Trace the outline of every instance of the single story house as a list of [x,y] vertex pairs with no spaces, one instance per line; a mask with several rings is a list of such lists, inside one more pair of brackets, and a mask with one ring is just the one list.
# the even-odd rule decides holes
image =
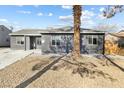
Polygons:
[[116,43],[118,43],[118,47],[123,48],[124,48],[124,30],[119,31],[121,32],[116,33],[112,33],[111,35],[116,37],[117,39]]
[[0,25],[0,47],[5,47],[10,46],[10,38],[9,34],[13,32],[12,31],[3,25]]
[[[49,29],[26,29],[20,30],[16,32],[14,32],[10,34],[11,38],[11,49],[21,49],[25,50],[36,49],[42,49],[40,50],[44,53],[67,53],[72,51],[73,47],[73,36],[74,32],[73,31],[73,27],[63,27],[65,28]],[[87,53],[85,54],[94,53],[104,53],[104,41],[105,33],[101,31],[98,31],[90,29],[81,29],[81,43],[80,41],[81,49],[81,53]]]
[[124,30],[122,30],[116,33],[108,33],[108,36],[107,34],[105,40],[109,40],[109,41],[113,42],[113,43],[118,45],[118,47],[123,48],[124,48]]
[[119,31],[121,32],[115,32],[117,33],[113,32],[115,33],[107,33],[105,37],[105,53],[107,54],[111,54],[124,55],[124,30]]

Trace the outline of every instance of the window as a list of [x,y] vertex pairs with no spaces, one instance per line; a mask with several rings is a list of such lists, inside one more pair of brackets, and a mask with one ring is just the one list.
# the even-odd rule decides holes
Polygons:
[[55,40],[52,40],[52,45],[55,45]]
[[1,31],[4,31],[4,29],[5,28],[1,27]]
[[97,44],[97,38],[93,38],[93,44]]
[[89,37],[89,44],[92,44],[92,37]]
[[52,45],[55,45],[60,46],[60,40],[52,40]]
[[95,36],[92,35],[88,37],[88,44],[93,44],[94,45],[98,44],[98,38]]
[[24,44],[24,41],[21,41],[21,44]]
[[24,37],[16,37],[16,44],[19,45],[23,45],[24,43]]
[[60,35],[52,35],[51,38],[52,42],[51,40],[51,45],[56,46],[61,46],[61,44],[62,36]]
[[6,42],[9,42],[10,41],[8,37],[6,40]]
[[57,40],[56,45],[60,46],[60,40]]
[[37,45],[41,45],[41,38],[38,38],[37,41]]

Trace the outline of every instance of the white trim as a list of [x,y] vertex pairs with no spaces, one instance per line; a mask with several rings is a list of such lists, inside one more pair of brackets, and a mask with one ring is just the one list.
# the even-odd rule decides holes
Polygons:
[[[98,46],[98,36],[92,35],[91,34],[92,42],[91,40],[92,44],[89,44],[89,36],[88,39],[88,45],[93,46]],[[93,38],[95,38],[97,39],[97,44],[93,44]],[[94,37],[94,36],[95,36],[96,37]]]

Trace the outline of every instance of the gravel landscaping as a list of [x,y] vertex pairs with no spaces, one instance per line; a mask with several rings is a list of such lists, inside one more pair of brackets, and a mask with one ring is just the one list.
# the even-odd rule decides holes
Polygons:
[[[30,84],[28,87],[42,87],[46,88],[50,87],[55,88],[55,87],[64,88],[87,87],[98,87],[102,88],[115,87],[124,87],[124,71],[122,71],[107,60],[103,57],[95,56],[83,56],[82,58],[78,59],[78,62],[80,62],[80,65],[75,65],[77,61],[76,62],[71,59],[67,57],[64,58],[59,61],[61,62],[59,62],[52,67],[52,68],[39,78]],[[123,68],[124,66],[124,61],[122,58],[118,58],[118,61],[113,60],[118,64],[122,63],[121,64]],[[116,56],[112,57],[115,59],[116,59]],[[117,62],[119,61],[120,63]]]
[[[113,64],[103,56],[101,55],[82,55],[79,59],[73,60],[75,59],[72,59],[71,55],[68,55],[56,61],[58,62],[53,65],[49,66],[47,65],[49,65],[54,62],[55,59],[60,57],[57,55],[50,54],[46,55],[32,54],[21,60],[20,60],[13,64],[1,70],[0,71],[0,87],[16,87],[21,84],[23,85],[22,83],[26,84],[27,82],[25,81],[29,81],[27,85],[24,87],[31,88],[56,88],[75,88],[94,87],[106,88],[111,87],[124,87],[124,71],[119,68],[115,65]],[[123,70],[124,64],[124,58],[121,56],[106,56],[109,58],[116,64],[122,68]],[[30,80],[34,77],[36,78],[31,81],[30,83]],[[37,75],[38,72],[41,75]]]
[[26,80],[31,76],[35,74],[37,71],[33,71],[32,68],[34,66],[37,64],[42,63],[47,63],[42,66],[42,67],[46,65],[56,57],[53,57],[53,55],[37,55],[33,54],[29,56],[28,56],[25,58],[21,60],[20,60],[13,64],[8,66],[9,67],[3,68],[5,69],[0,70],[0,87],[15,87],[22,82]]

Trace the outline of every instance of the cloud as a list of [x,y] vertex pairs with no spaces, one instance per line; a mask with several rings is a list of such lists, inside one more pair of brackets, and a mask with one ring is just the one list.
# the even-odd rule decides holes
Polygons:
[[102,15],[103,14],[98,14],[98,18],[102,20],[105,19],[107,18]]
[[22,11],[17,11],[18,13],[25,14],[31,14],[31,11],[27,11],[21,10]]
[[64,9],[72,9],[72,6],[70,5],[62,5],[61,7]]
[[34,5],[35,8],[38,8],[40,6],[38,5]]
[[[92,25],[96,24],[95,23],[92,18],[96,15],[95,13],[91,11],[85,10],[86,11],[82,11],[82,15],[81,18],[82,25],[86,25],[84,26],[88,25],[86,26]],[[68,22],[73,23],[73,15],[68,15],[66,16],[59,16],[59,18],[60,20],[65,22],[68,23]]]
[[53,16],[53,13],[49,13],[48,16]]
[[[90,19],[96,15],[95,13],[91,11],[85,10],[86,11],[82,11],[81,21],[82,20],[86,20]],[[69,15],[65,16],[59,16],[59,19],[63,21],[72,21],[73,20],[73,16],[72,15]]]
[[93,11],[85,10],[83,11],[82,12],[82,16],[86,18],[86,17],[89,18],[87,17],[92,17],[96,15]]
[[[82,20],[86,20],[91,19],[94,15],[95,17],[95,13],[91,11],[85,10],[86,11],[82,11],[81,21]],[[59,16],[59,19],[63,21],[73,21],[73,16],[72,15],[68,15],[66,16]]]
[[23,7],[23,5],[16,5],[19,7]]
[[96,30],[106,31],[111,32],[116,32],[120,30],[121,29],[120,25],[111,23],[104,24],[106,23],[101,23],[97,25],[94,27]]
[[68,15],[66,16],[59,16],[59,18],[61,21],[65,21],[65,22],[69,21],[72,22],[73,18],[73,16],[72,15]]
[[103,7],[102,7],[98,10],[101,12],[102,12],[106,9]]
[[89,19],[90,20],[85,20],[83,21],[82,19],[82,24],[89,25],[94,25],[95,23],[93,20]]
[[91,8],[91,10],[94,10],[94,8]]
[[17,21],[11,22],[9,20],[2,18],[0,18],[0,24],[4,25],[10,29],[10,25],[11,26],[15,29],[12,30],[15,31],[22,29],[22,27]]
[[0,19],[0,22],[3,22],[8,23],[8,20],[6,19]]
[[37,16],[43,16],[43,13],[39,12],[38,14],[37,12]]

